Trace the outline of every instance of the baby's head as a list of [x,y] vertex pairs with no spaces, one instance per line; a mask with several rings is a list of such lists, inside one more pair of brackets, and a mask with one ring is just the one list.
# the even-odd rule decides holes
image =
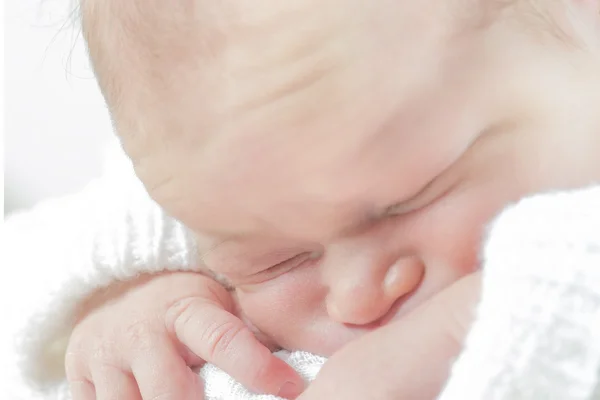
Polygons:
[[444,287],[477,268],[477,253],[485,224],[508,203],[530,193],[585,185],[600,178],[600,76],[600,6],[592,0],[434,1],[230,1],[86,0],[83,9],[85,33],[99,80],[125,148],[153,199],[201,236],[206,266],[227,278],[235,288],[241,307],[252,323],[283,346],[328,354],[355,336],[403,315]]

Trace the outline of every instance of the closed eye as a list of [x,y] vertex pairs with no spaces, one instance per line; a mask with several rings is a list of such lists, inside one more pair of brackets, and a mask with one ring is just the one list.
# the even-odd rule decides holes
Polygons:
[[261,278],[266,280],[271,279],[284,274],[298,267],[306,262],[313,261],[320,257],[320,253],[314,252],[304,252],[302,253],[278,263],[264,270],[258,274]]

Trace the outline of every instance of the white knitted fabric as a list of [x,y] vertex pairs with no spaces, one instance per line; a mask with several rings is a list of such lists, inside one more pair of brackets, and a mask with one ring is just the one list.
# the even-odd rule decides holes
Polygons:
[[467,339],[465,351],[453,367],[452,376],[440,400],[504,399],[509,400],[577,400],[600,399],[600,185],[588,189],[565,193],[552,193],[526,199],[503,212],[492,227],[488,241],[484,248],[484,279],[481,300],[476,321]]
[[[484,253],[484,273],[483,296],[476,321],[441,399],[446,400],[495,399],[512,400],[529,399],[586,400],[599,398],[598,387],[600,368],[600,187],[566,193],[549,194],[525,200],[504,212],[493,226]],[[182,225],[167,217],[151,200],[133,174],[130,164],[122,159],[113,161],[115,168],[80,194],[49,202],[32,211],[11,218],[3,229],[4,264],[22,275],[14,275],[15,284],[23,287],[22,298],[14,299],[15,309],[11,320],[17,341],[13,356],[17,359],[20,373],[11,377],[10,394],[0,398],[57,400],[69,399],[65,383],[63,357],[72,326],[75,307],[90,293],[119,279],[130,279],[139,273],[163,270],[200,270],[193,241]],[[208,366],[202,370],[209,400],[238,400],[275,398],[267,396],[254,396],[214,367]],[[308,379],[314,378],[324,360],[301,352],[281,355]]]

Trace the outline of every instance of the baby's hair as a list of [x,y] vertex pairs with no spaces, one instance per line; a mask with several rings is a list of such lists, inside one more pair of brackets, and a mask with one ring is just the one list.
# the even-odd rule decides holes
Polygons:
[[[51,30],[52,35],[45,49],[41,62],[44,63],[48,54],[55,50],[53,46],[62,45],[66,40],[68,48],[66,54],[61,47],[60,54],[64,55],[64,64],[65,76],[67,80],[74,75],[72,68],[73,57],[78,46],[81,35],[80,25],[79,4],[79,0],[69,0],[67,3],[55,2],[48,0],[40,0],[37,5],[33,23],[33,27]],[[91,78],[87,73],[85,79]]]

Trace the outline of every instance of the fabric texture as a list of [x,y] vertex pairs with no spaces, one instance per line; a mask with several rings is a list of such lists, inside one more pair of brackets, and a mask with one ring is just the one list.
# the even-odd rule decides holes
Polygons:
[[579,400],[600,399],[600,185],[577,191],[539,195],[524,200],[504,211],[492,226],[488,241],[483,250],[484,270],[482,297],[475,322],[466,341],[465,350],[453,367],[452,376],[440,400],[509,399]]
[[[587,400],[599,398],[600,339],[600,186],[575,191],[540,195],[522,201],[504,211],[492,225],[483,252],[483,292],[475,323],[466,341],[465,350],[455,364],[441,400],[500,399],[507,400],[534,399]],[[202,272],[194,240],[182,225],[166,215],[149,197],[135,176],[131,164],[117,151],[105,177],[92,184],[82,193],[48,202],[29,212],[11,217],[2,229],[6,264],[22,273],[23,297],[16,302],[19,308],[14,323],[16,343],[14,357],[19,372],[12,383],[11,399],[37,398],[47,400],[68,399],[63,360],[77,305],[93,292],[118,280],[130,279],[141,273],[151,273],[165,270]],[[252,395],[214,366],[207,366],[200,373],[206,380],[207,399],[265,399],[274,397]],[[283,353],[279,355],[300,371],[308,381],[314,377],[325,360],[305,353]],[[36,398],[23,395],[35,391]]]

